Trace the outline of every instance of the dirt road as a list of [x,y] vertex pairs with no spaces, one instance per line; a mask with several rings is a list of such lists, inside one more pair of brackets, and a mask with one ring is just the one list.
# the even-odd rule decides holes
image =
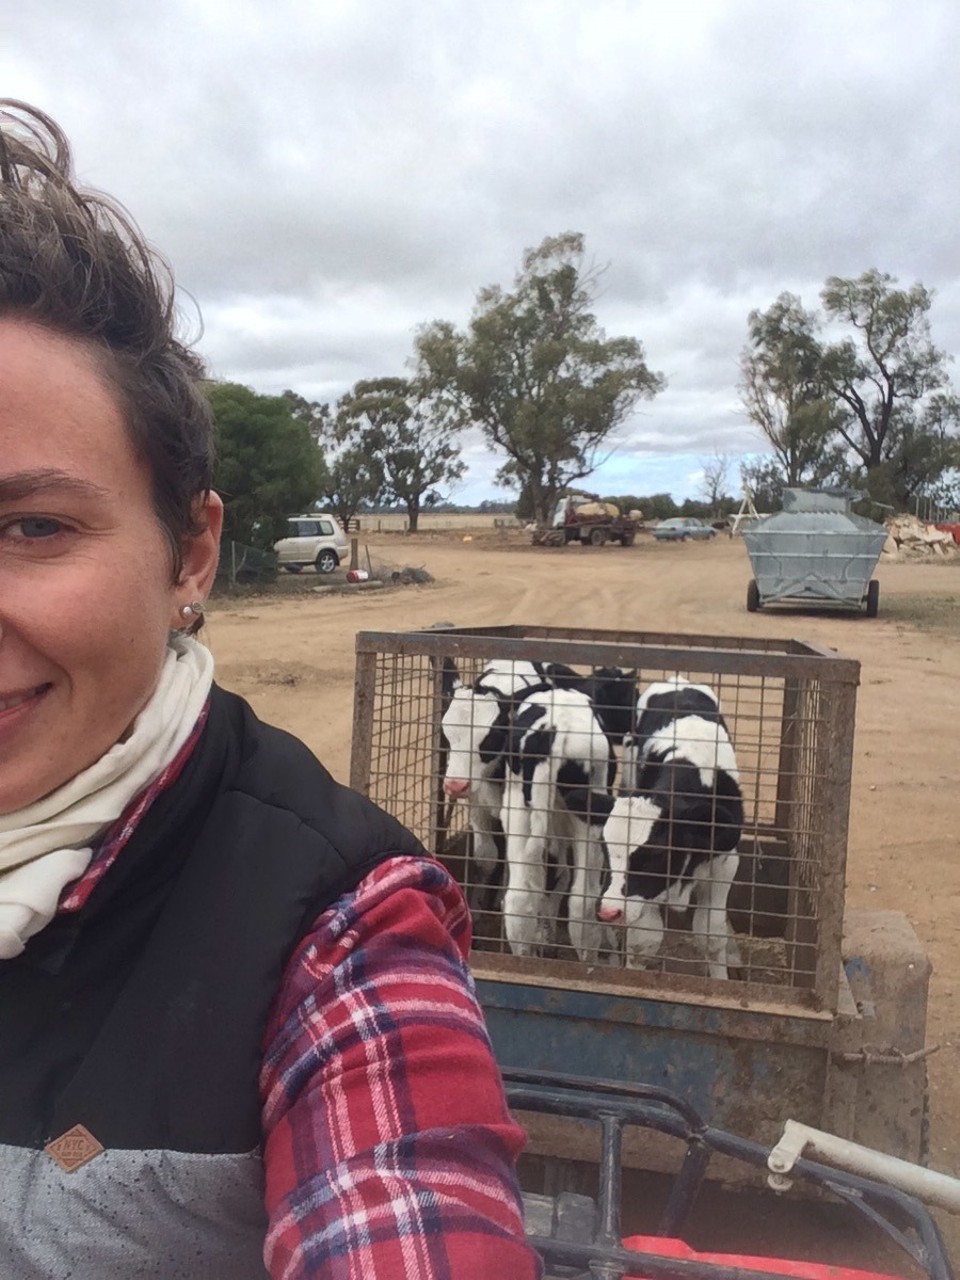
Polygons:
[[[719,538],[707,544],[655,544],[645,538],[632,547],[533,549],[521,535],[484,534],[465,544],[456,534],[411,537],[382,535],[370,543],[371,554],[396,564],[424,564],[437,580],[431,585],[346,597],[329,595],[214,602],[207,632],[222,683],[247,697],[261,715],[302,737],[339,777],[346,778],[351,730],[354,633],[359,629],[408,630],[447,620],[458,625],[531,624],[799,638],[835,648],[862,662],[848,861],[848,902],[907,912],[934,963],[927,1041],[942,1047],[930,1060],[932,1104],[931,1164],[950,1172],[960,1172],[960,760],[958,753],[960,694],[960,560],[949,564],[882,564],[878,571],[882,593],[878,620],[848,615],[744,611],[749,568],[742,542]],[[960,1229],[949,1228],[953,1251],[960,1258]]]

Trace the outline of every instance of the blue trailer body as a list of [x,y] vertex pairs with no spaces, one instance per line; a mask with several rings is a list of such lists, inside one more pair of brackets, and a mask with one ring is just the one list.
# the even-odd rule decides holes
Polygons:
[[[843,1015],[798,1016],[791,1010],[747,1010],[598,991],[573,991],[480,978],[477,988],[497,1058],[502,1067],[538,1071],[564,1071],[612,1081],[642,1083],[667,1088],[694,1106],[710,1123],[766,1141],[775,1140],[786,1114],[825,1127],[829,1117],[833,1128],[850,1129],[850,1117],[836,1114],[844,1108],[840,1096],[830,1099],[831,1055],[841,1043],[849,1052],[861,1043],[862,1020],[853,1007]],[[572,1156],[571,1149],[549,1153]]]
[[[930,964],[907,919],[899,912],[850,911],[843,944],[844,966],[837,1009],[832,1012],[801,1011],[794,1007],[717,998],[715,994],[672,996],[653,990],[635,994],[605,988],[601,977],[590,990],[511,979],[497,970],[497,958],[481,952],[474,957],[477,988],[498,1061],[504,1069],[565,1072],[600,1079],[665,1087],[691,1104],[709,1123],[763,1142],[776,1142],[787,1116],[915,1162],[925,1156],[926,1116],[925,1020]],[[531,1150],[575,1159],[582,1151],[584,1131],[573,1125],[565,1138],[562,1124],[541,1125],[530,1119]],[[628,1149],[624,1162],[649,1166],[649,1152]]]

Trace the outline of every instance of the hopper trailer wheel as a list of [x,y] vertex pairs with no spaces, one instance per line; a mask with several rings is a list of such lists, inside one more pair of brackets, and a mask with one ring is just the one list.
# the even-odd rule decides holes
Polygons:
[[757,611],[760,606],[760,600],[759,591],[756,579],[751,579],[748,585],[747,591],[746,604],[747,611],[752,613]]
[[878,617],[880,589],[879,583],[875,578],[869,582],[866,595],[866,615],[869,619]]

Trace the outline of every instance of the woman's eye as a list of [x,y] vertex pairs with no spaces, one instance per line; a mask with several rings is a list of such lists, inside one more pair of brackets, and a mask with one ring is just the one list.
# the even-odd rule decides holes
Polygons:
[[15,532],[13,536],[27,540],[40,540],[52,537],[62,532],[63,528],[61,522],[55,519],[39,516],[34,517],[23,517],[12,522],[6,528]]

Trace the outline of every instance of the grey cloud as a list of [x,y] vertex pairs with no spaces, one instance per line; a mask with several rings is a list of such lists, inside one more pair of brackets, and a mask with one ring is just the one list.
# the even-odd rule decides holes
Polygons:
[[332,5],[251,0],[161,0],[150,8],[109,0],[55,1],[24,10],[7,29],[0,61],[6,91],[35,99],[58,118],[72,137],[82,175],[126,202],[203,311],[203,349],[216,372],[272,392],[288,385],[325,399],[362,376],[403,372],[416,324],[442,316],[463,324],[480,285],[511,281],[524,248],[559,230],[582,230],[595,261],[608,264],[597,309],[607,332],[636,334],[670,385],[621,432],[630,454],[755,449],[754,438],[736,403],[737,360],[749,311],[790,288],[812,307],[827,274],[854,274],[872,265],[938,289],[933,335],[948,351],[960,348],[960,268],[953,230],[960,192],[954,157],[960,114],[955,68],[960,40],[960,9],[949,0],[861,3],[797,6],[782,0],[644,5],[620,1],[477,0],[443,7],[428,0],[358,0]]

